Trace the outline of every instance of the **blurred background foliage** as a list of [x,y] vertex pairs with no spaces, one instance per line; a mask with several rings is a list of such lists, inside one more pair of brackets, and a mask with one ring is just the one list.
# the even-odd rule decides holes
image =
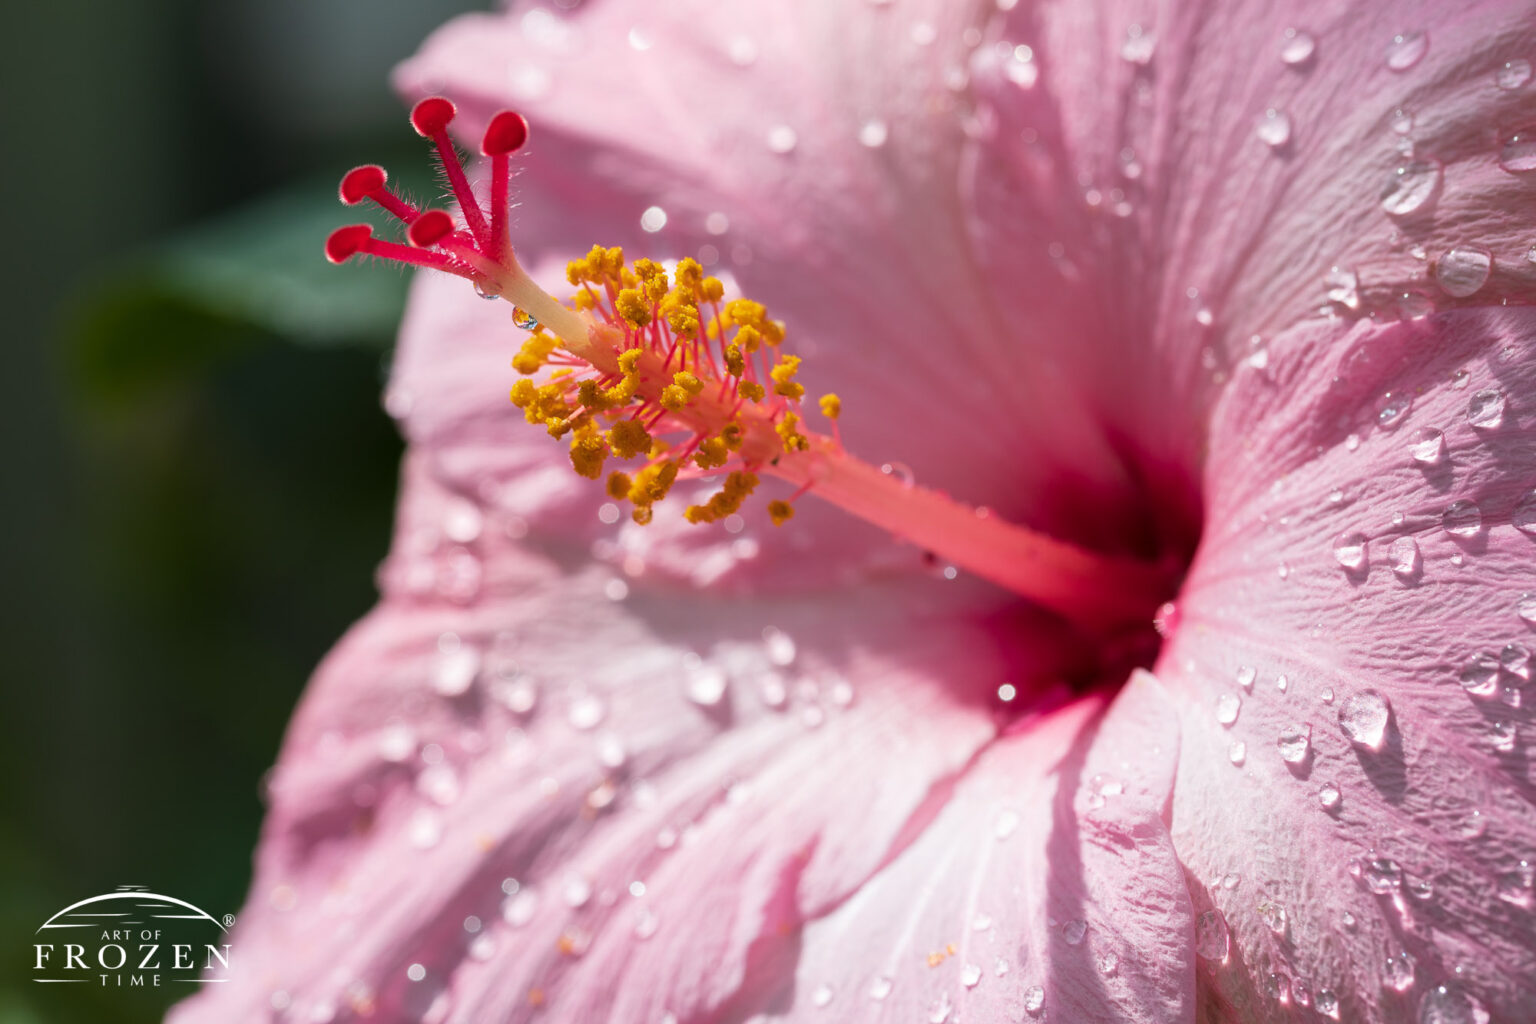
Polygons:
[[0,516],[4,739],[0,750],[0,1024],[158,1021],[173,993],[31,983],[34,929],[71,902],[133,882],[179,897],[218,915],[239,911],[260,822],[259,779],[275,758],[285,722],[318,658],[374,600],[373,571],[386,550],[400,443],[377,400],[407,280],[389,267],[328,267],[320,253],[327,230],[354,217],[334,201],[334,184],[347,166],[372,159],[402,170],[427,166],[386,79],[391,66],[471,0],[64,0],[8,7],[3,83],[7,249],[2,273],[5,369],[0,374],[5,480]]

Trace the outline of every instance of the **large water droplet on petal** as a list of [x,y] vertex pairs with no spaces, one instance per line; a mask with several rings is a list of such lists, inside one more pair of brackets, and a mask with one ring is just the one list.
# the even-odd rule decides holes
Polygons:
[[1272,149],[1278,149],[1286,145],[1291,137],[1292,127],[1291,120],[1286,113],[1276,108],[1268,108],[1258,120],[1256,130],[1257,137]]
[[1062,927],[1062,935],[1068,945],[1075,946],[1081,943],[1087,931],[1087,923],[1081,919],[1072,919],[1064,923]]
[[1429,37],[1426,31],[1408,31],[1395,35],[1388,46],[1386,53],[1386,62],[1389,69],[1399,72],[1405,71],[1415,66],[1427,53],[1429,46]]
[[1306,760],[1310,750],[1311,727],[1309,723],[1294,723],[1283,728],[1277,739],[1277,746],[1283,760],[1291,764],[1298,764]]
[[869,997],[875,1001],[882,1001],[888,997],[893,988],[893,979],[887,976],[878,976],[871,984],[869,990]]
[[1536,535],[1536,488],[1524,495],[1516,504],[1512,512],[1512,524],[1518,529],[1528,534]]
[[1226,922],[1220,911],[1212,909],[1201,913],[1197,919],[1196,950],[1197,955],[1208,960],[1223,962],[1228,958],[1230,947],[1230,933]]
[[1456,988],[1445,985],[1440,985],[1426,992],[1420,1006],[1418,1020],[1420,1024],[1487,1024],[1490,1019],[1488,1012],[1478,1000]]
[[1350,571],[1358,570],[1366,563],[1368,551],[1368,542],[1366,537],[1358,531],[1351,531],[1339,535],[1335,540],[1333,546],[1334,557],[1340,566]]
[[794,151],[798,143],[798,136],[794,129],[787,125],[779,124],[770,128],[767,134],[767,144],[770,151],[782,155],[786,155]]
[[945,1024],[952,1012],[953,1005],[948,993],[944,993],[933,1003],[929,1011],[928,1018],[929,1024]]
[[1155,53],[1156,39],[1152,32],[1137,24],[1132,24],[1128,29],[1120,50],[1120,57],[1129,63],[1140,66],[1144,66],[1150,63]]
[[1381,205],[1384,211],[1393,217],[1406,217],[1429,210],[1438,198],[1443,179],[1443,167],[1438,162],[1426,160],[1416,160],[1397,166],[1389,177],[1381,193]]
[[1485,389],[1475,393],[1469,401],[1467,412],[1468,421],[1475,428],[1482,430],[1496,430],[1502,425],[1507,406],[1506,398],[1503,392],[1496,389]]
[[1443,511],[1441,519],[1443,530],[1455,537],[1465,539],[1475,537],[1483,531],[1481,509],[1472,501],[1463,499],[1454,502]]
[[1492,257],[1488,250],[1473,246],[1457,246],[1447,251],[1436,263],[1436,279],[1442,289],[1452,296],[1460,298],[1471,296],[1481,289],[1488,279],[1491,271]]
[[1528,60],[1518,58],[1506,62],[1497,69],[1495,79],[1500,88],[1506,90],[1513,90],[1520,89],[1529,82],[1532,76],[1532,66]]
[[1337,303],[1351,310],[1359,309],[1358,276],[1352,267],[1334,265],[1324,276],[1325,295],[1328,301]]
[[1241,705],[1241,699],[1234,694],[1223,694],[1218,699],[1216,707],[1216,718],[1219,724],[1230,727],[1237,719]]
[[814,1006],[819,1008],[823,1008],[829,1005],[832,1001],[834,992],[831,987],[824,983],[815,988],[811,995],[811,1001]]
[[1510,137],[1502,144],[1498,157],[1499,165],[1506,171],[1517,174],[1523,174],[1536,171],[1536,132],[1523,131]]
[[1340,727],[1345,736],[1356,746],[1375,751],[1381,748],[1390,719],[1390,703],[1386,697],[1374,690],[1366,690],[1346,698],[1340,705],[1338,718]]
[[1283,904],[1268,899],[1259,901],[1257,909],[1260,918],[1269,929],[1276,935],[1284,935],[1287,929],[1288,915],[1287,911]]
[[1024,995],[1024,1008],[1030,1015],[1038,1015],[1043,1007],[1045,996],[1042,986],[1035,985],[1028,988]]
[[1341,791],[1336,783],[1330,781],[1325,783],[1319,788],[1318,797],[1321,806],[1326,810],[1332,810],[1338,807],[1341,802]]
[[1458,680],[1464,689],[1473,696],[1486,699],[1497,695],[1501,665],[1496,657],[1487,652],[1476,656],[1464,666],[1458,676]]
[[1417,541],[1413,537],[1402,536],[1393,541],[1388,552],[1394,574],[1404,581],[1411,581],[1419,572],[1422,565],[1422,559]]
[[1315,38],[1308,32],[1293,28],[1287,28],[1283,36],[1280,51],[1280,58],[1284,64],[1294,67],[1305,64],[1314,54],[1316,46]]
[[1441,462],[1446,452],[1443,433],[1437,429],[1425,427],[1418,430],[1409,448],[1413,460],[1423,465],[1435,465]]
[[1371,856],[1361,865],[1360,877],[1369,890],[1375,895],[1387,895],[1400,889],[1402,881],[1402,869],[1398,863],[1388,858]]

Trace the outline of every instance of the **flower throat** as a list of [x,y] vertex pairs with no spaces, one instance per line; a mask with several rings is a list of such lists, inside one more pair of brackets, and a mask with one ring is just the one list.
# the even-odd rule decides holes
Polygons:
[[370,201],[404,226],[405,243],[377,239],[367,224],[348,225],[331,233],[324,249],[333,263],[362,254],[464,277],[483,295],[510,301],[514,326],[529,333],[511,363],[519,375],[510,397],[527,419],[567,445],[574,472],[601,483],[610,498],[629,503],[636,523],[647,524],[678,480],[709,478],[720,483],[708,500],[683,508],[690,523],[709,524],[745,509],[764,476],[778,477],[794,488],[788,497],[766,500],[766,513],[776,525],[789,520],[803,495],[814,495],[1056,613],[1092,634],[1146,626],[1173,586],[1165,570],[1145,562],[1088,551],[905,481],[847,453],[837,431],[843,403],[836,394],[821,394],[811,415],[822,431],[808,422],[800,358],[785,352],[785,329],[759,302],[726,296],[723,283],[686,258],[670,270],[649,259],[627,260],[621,249],[596,246],[566,267],[574,297],[565,305],[539,287],[516,260],[508,230],[510,159],[530,137],[526,120],[511,110],[493,115],[482,137],[480,153],[490,161],[489,203],[482,209],[447,131],[457,112],[450,100],[434,96],[417,103],[410,116],[414,129],[433,144],[460,211],[461,222],[443,210],[418,208],[391,190],[385,170],[372,164],[352,169],[341,181],[340,198],[348,206]]

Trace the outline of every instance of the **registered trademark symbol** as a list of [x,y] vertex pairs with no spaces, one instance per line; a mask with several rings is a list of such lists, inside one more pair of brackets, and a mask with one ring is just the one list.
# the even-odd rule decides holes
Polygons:
[[223,923],[226,928],[232,926],[235,922],[235,916],[231,914],[227,914],[223,916]]

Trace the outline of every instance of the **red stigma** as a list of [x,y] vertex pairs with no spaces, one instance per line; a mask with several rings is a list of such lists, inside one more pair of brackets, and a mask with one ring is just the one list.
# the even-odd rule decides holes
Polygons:
[[371,227],[363,224],[354,224],[338,228],[329,235],[325,244],[325,255],[330,262],[340,264],[356,253],[366,248],[372,237]]
[[445,131],[456,115],[456,107],[451,101],[443,97],[429,97],[418,102],[411,112],[410,119],[415,130],[423,137],[431,138]]
[[339,190],[340,200],[347,205],[355,205],[383,191],[387,182],[387,175],[383,168],[376,165],[363,165],[349,171],[342,179]]
[[528,141],[529,128],[526,120],[519,114],[513,111],[502,111],[494,115],[486,129],[482,140],[481,153],[487,156],[503,156],[517,151]]
[[461,224],[445,211],[423,211],[400,197],[388,185],[388,174],[378,165],[361,165],[344,175],[337,194],[346,206],[369,200],[405,226],[408,245],[376,239],[365,226],[353,226],[336,230],[325,245],[327,258],[337,263],[359,253],[417,266],[441,270],[482,283],[515,266],[507,233],[508,195],[510,177],[509,156],[525,144],[530,133],[526,120],[512,110],[495,113],[484,132],[481,150],[489,159],[488,203],[483,204],[470,185],[464,165],[446,130],[458,113],[454,104],[444,97],[427,97],[415,105],[409,118],[416,132],[430,140],[460,210]]
[[430,210],[421,214],[407,229],[407,238],[411,245],[421,248],[430,248],[452,233],[455,228],[452,218],[445,212],[440,210]]

